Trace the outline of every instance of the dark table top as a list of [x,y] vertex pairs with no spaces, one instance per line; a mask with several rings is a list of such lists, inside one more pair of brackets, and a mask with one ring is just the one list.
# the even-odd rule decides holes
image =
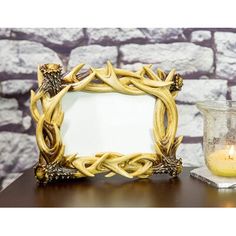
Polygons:
[[36,182],[33,172],[33,168],[31,168],[4,190],[0,194],[0,206],[3,207],[236,207],[236,190],[232,189],[219,190],[200,181],[189,176],[190,168],[185,168],[182,174],[177,178],[171,178],[166,175],[156,175],[149,179],[129,179],[119,176],[115,176],[111,178],[106,178],[101,175],[99,175],[94,178],[82,178],[72,182],[63,182],[51,184],[44,186],[39,186]]

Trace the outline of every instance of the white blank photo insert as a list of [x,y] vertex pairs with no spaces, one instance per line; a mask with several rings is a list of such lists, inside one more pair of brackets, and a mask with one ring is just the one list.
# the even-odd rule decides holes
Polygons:
[[94,155],[100,152],[118,152],[124,154],[136,153],[140,152],[145,153],[154,153],[153,138],[153,118],[155,102],[155,98],[149,95],[140,95],[136,96],[119,94],[120,93],[97,93],[75,92],[69,92],[62,98],[62,108],[64,112],[64,120],[61,129],[62,139],[65,146],[65,154],[67,155],[76,153],[80,156]]

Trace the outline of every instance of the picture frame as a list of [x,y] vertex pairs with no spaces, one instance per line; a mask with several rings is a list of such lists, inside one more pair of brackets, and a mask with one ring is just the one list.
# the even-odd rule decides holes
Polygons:
[[[182,136],[176,138],[176,134],[178,123],[178,113],[175,99],[183,84],[183,78],[173,68],[168,74],[158,68],[156,74],[152,69],[152,65],[143,65],[140,70],[135,72],[123,69],[116,68],[108,61],[105,67],[99,68],[95,68],[91,67],[87,70],[80,72],[84,65],[83,63],[76,66],[68,73],[62,73],[62,66],[57,64],[46,64],[38,66],[37,76],[38,80],[38,88],[36,92],[31,91],[30,110],[36,125],[36,139],[39,151],[39,159],[35,169],[35,177],[39,183],[47,183],[67,179],[73,179],[83,177],[93,177],[100,173],[104,173],[106,177],[111,177],[118,174],[128,178],[147,178],[154,174],[168,174],[174,177],[181,173],[182,169],[182,160],[176,157],[176,151],[182,140]],[[115,152],[110,152],[98,153],[93,156],[81,157],[74,153],[70,155],[65,155],[65,146],[60,131],[63,120],[63,114],[61,102],[64,95],[69,92],[84,92],[82,91],[97,93],[117,92],[122,94],[133,95],[142,95],[147,94],[156,98],[154,113],[153,128],[155,153],[144,153],[122,154]]]

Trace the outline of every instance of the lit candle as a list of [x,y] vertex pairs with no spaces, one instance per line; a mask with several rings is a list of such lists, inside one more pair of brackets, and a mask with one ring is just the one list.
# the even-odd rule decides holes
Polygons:
[[234,149],[234,146],[232,146],[228,149],[226,149],[218,150],[210,154],[207,158],[207,163],[209,168],[212,172],[214,174],[220,176],[231,177],[235,177],[236,175],[236,153]]

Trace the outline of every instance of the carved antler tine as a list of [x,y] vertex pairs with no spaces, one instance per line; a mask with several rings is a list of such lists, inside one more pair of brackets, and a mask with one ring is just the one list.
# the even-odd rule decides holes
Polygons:
[[78,65],[73,68],[68,74],[63,77],[63,81],[66,83],[73,83],[78,82],[77,77],[76,79],[76,74],[78,74],[78,72],[82,69],[85,64],[83,63],[82,63]]
[[119,76],[121,76],[120,80],[121,79],[122,81],[122,78],[127,78],[131,77],[139,79],[142,79],[142,76],[138,74],[136,73],[138,72],[129,71],[124,69],[114,68],[115,73]]
[[176,69],[172,69],[167,76],[165,80],[166,82],[171,81],[173,81],[173,78],[176,72]]
[[152,80],[157,81],[161,79],[155,74],[150,66],[148,67],[149,66],[145,66],[143,67],[150,80]]
[[160,79],[164,80],[166,77],[166,73],[162,70],[158,68],[157,70],[157,74]]
[[38,91],[36,94],[32,89],[31,91],[30,107],[30,109],[32,116],[35,121],[35,122],[39,122],[38,121],[40,117],[40,113],[37,106],[37,102],[41,99],[44,93],[43,91]]
[[50,99],[48,102],[50,103],[50,105],[46,111],[45,112],[45,119],[49,124],[51,121],[52,115],[56,108],[56,106],[58,106],[60,102],[60,101],[62,98],[66,93],[70,89],[71,85],[69,85],[67,86],[61,90],[58,94],[51,98]]
[[71,84],[71,90],[74,91],[79,91],[83,89],[95,78],[96,74],[96,72],[94,71],[90,74],[89,74],[81,80],[73,84]]

